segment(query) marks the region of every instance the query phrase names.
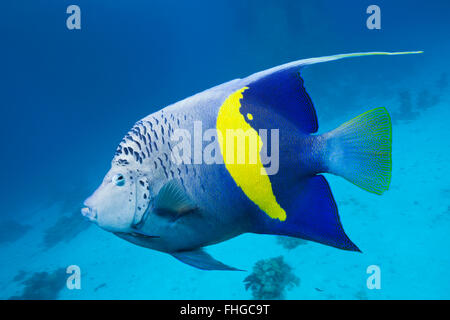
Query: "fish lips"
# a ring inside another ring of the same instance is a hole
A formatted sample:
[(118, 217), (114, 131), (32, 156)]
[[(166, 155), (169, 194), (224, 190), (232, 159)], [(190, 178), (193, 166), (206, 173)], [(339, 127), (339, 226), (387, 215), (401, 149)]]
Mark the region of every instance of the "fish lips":
[(85, 207), (81, 209), (81, 214), (90, 221), (92, 222), (96, 222), (97, 218), (97, 210), (94, 209), (90, 207)]

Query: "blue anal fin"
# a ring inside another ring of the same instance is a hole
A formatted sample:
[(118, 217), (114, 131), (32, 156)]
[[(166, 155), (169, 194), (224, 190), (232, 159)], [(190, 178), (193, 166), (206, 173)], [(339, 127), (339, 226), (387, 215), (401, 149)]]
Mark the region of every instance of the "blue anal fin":
[(240, 271), (244, 271), (224, 264), (216, 260), (210, 255), (200, 248), (192, 251), (182, 251), (169, 253), (174, 257), (180, 261), (184, 263), (199, 269), (204, 270), (217, 270)]
[(358, 247), (348, 238), (342, 226), (335, 201), (327, 181), (322, 175), (317, 175), (303, 180), (301, 187), (298, 191), (296, 198), (291, 201), (287, 211), (287, 216), (286, 220), (282, 222), (277, 220), (267, 219), (263, 222), (263, 232), (259, 233), (283, 235), (295, 237), (317, 242), (341, 249), (352, 251), (360, 251)]

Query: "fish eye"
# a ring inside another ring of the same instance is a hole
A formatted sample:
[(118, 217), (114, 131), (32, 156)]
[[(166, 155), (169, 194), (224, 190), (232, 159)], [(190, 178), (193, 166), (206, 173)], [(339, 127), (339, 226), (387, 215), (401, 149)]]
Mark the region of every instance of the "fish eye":
[(113, 180), (114, 183), (118, 186), (123, 186), (125, 183), (125, 178), (122, 174), (118, 174), (114, 176), (112, 180)]

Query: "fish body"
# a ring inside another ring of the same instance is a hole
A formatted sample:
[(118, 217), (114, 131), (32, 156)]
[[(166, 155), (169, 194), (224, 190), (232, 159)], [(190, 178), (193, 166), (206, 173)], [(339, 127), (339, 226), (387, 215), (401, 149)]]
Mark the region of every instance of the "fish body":
[[(171, 105), (138, 121), (118, 145), (111, 168), (100, 187), (86, 201), (82, 214), (106, 230), (137, 245), (171, 254), (176, 258), (197, 268), (211, 270), (237, 270), (214, 259), (201, 249), (206, 246), (224, 241), (247, 232), (293, 236), (352, 251), (360, 251), (343, 230), (333, 196), (326, 180), (320, 173), (330, 173), (339, 175), (369, 192), (381, 194), (389, 188), (391, 169), (391, 126), (389, 116), (385, 108), (374, 109), (349, 121), (333, 131), (318, 135), (317, 116), (312, 102), (303, 85), (300, 70), (307, 65), (361, 55), (399, 53), (361, 53), (300, 60), (219, 85)], [(239, 140), (245, 142), (240, 150)]]

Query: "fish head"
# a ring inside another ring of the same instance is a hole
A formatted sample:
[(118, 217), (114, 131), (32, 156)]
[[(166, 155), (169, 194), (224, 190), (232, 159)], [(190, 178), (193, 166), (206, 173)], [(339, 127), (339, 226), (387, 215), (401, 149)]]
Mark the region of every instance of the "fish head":
[(149, 188), (147, 179), (136, 170), (123, 167), (115, 167), (114, 165), (104, 178), (103, 182), (89, 198), (85, 200), (84, 207), (81, 211), (82, 215), (92, 222), (96, 223), (100, 227), (111, 232), (130, 232), (133, 226), (140, 222), (145, 212), (149, 206)]

